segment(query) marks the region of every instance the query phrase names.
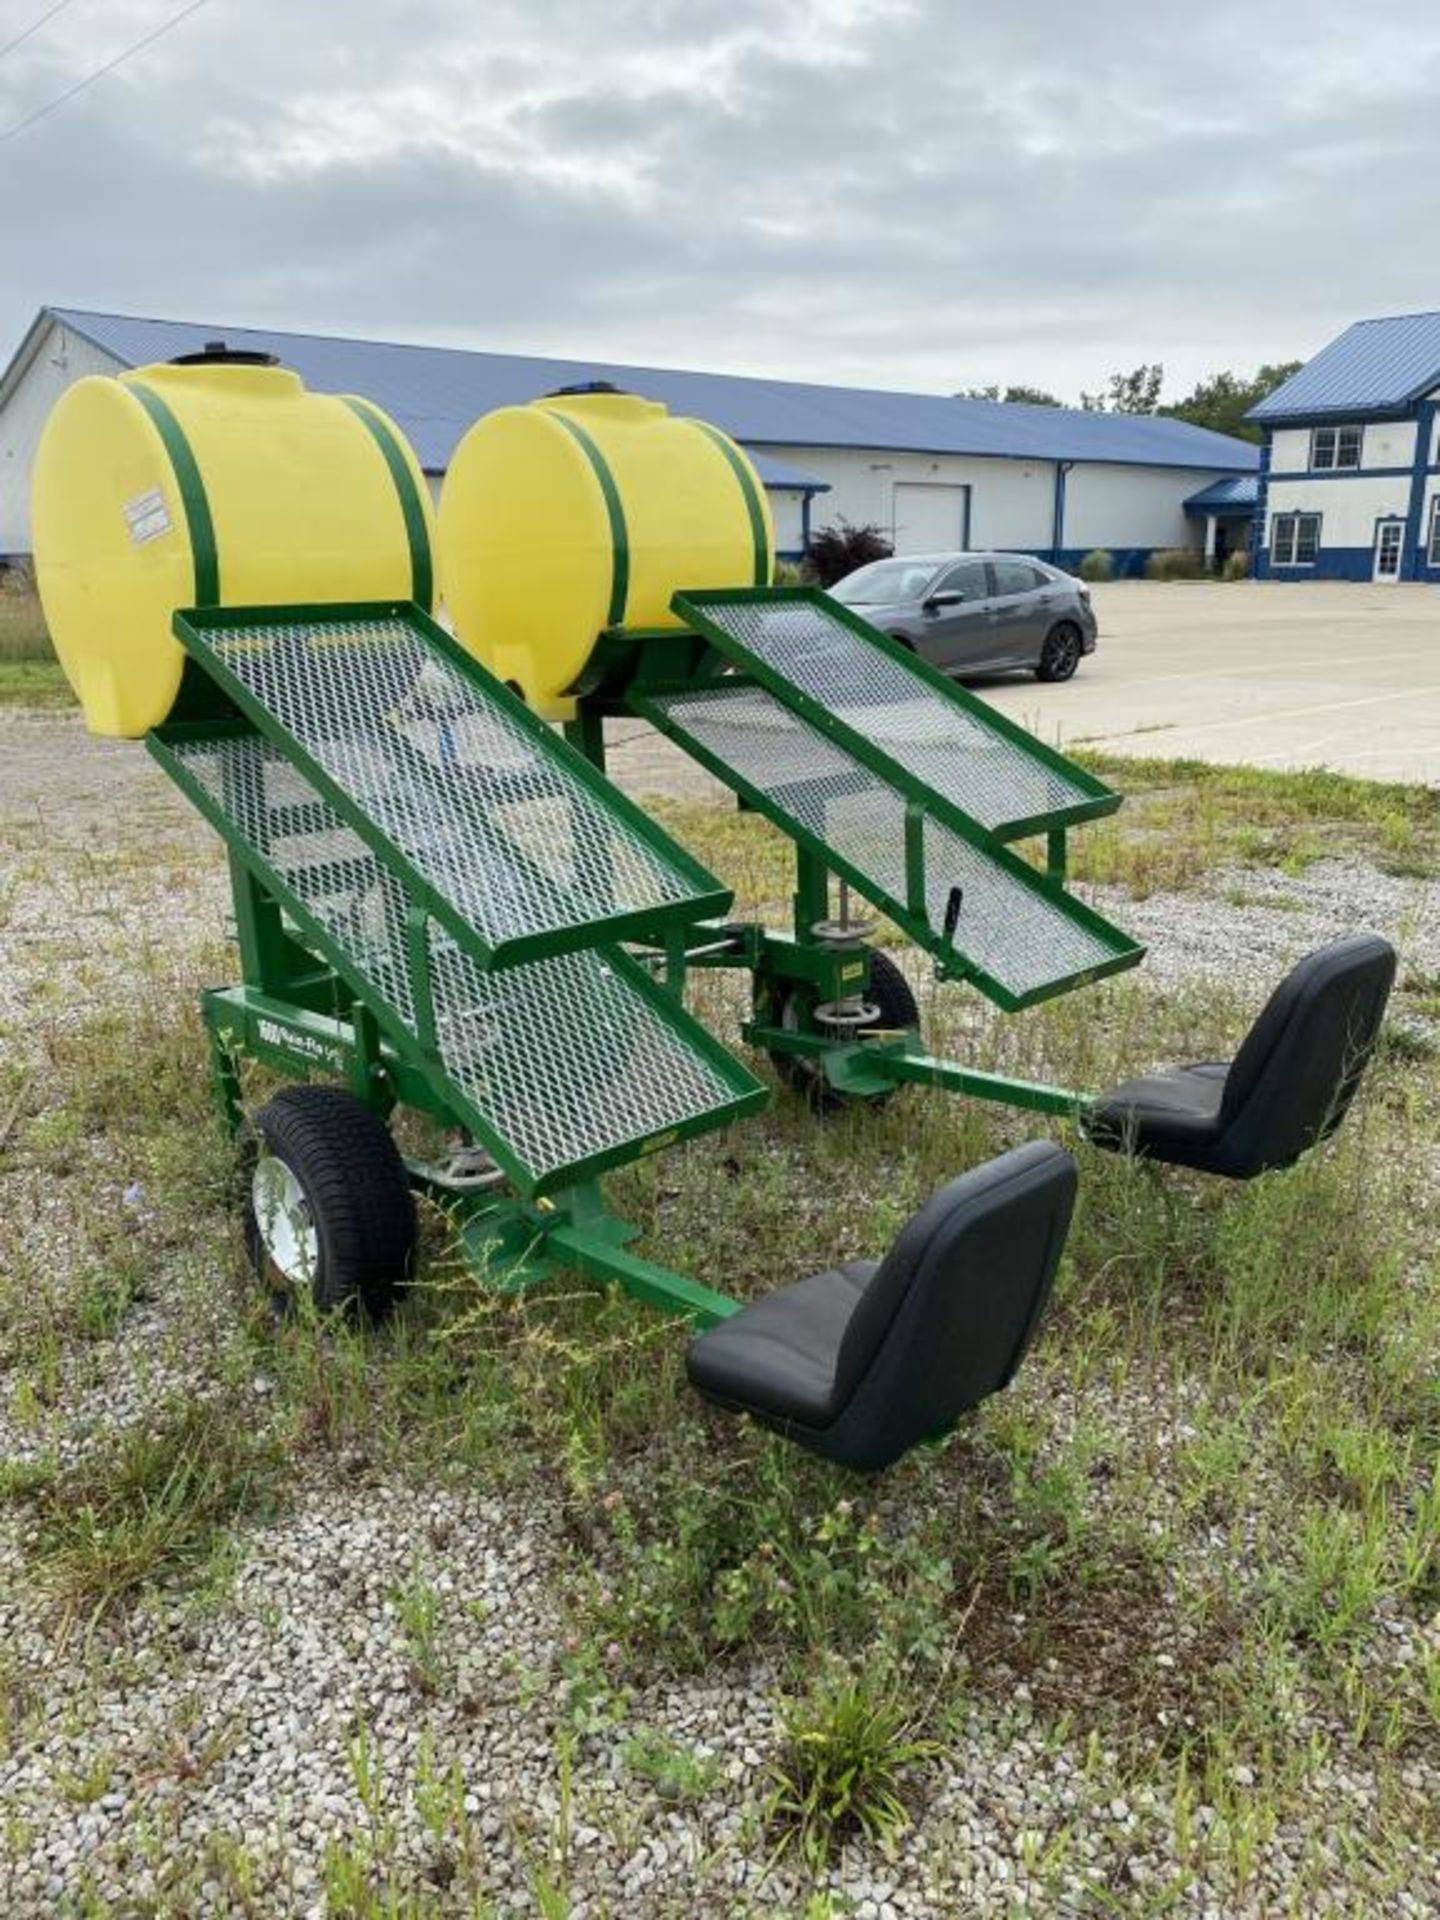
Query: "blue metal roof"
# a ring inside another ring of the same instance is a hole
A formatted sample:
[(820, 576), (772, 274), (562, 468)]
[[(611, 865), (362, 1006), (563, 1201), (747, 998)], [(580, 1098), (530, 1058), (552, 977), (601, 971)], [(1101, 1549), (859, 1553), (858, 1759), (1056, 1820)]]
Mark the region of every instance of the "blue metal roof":
[(750, 448), (747, 452), (762, 482), (767, 489), (787, 489), (818, 493), (831, 491), (831, 484), (769, 454)]
[(233, 346), (273, 351), (317, 390), (358, 392), (385, 407), (409, 436), (426, 470), (443, 471), (460, 436), (480, 414), (584, 380), (609, 380), (663, 402), (674, 411), (711, 420), (750, 448), (856, 448), (1230, 470), (1256, 464), (1259, 451), (1250, 444), (1175, 420), (1019, 405), (583, 361), (544, 358), (156, 320), (51, 308), (53, 316), (130, 366), (165, 361), (220, 337)]
[(1257, 474), (1242, 474), (1222, 477), (1187, 498), (1183, 504), (1186, 513), (1223, 515), (1253, 512), (1258, 503), (1259, 483)]
[(1263, 422), (1323, 416), (1402, 411), (1440, 384), (1440, 311), (1361, 320), (1318, 353), (1299, 372), (1250, 410), (1247, 418)]

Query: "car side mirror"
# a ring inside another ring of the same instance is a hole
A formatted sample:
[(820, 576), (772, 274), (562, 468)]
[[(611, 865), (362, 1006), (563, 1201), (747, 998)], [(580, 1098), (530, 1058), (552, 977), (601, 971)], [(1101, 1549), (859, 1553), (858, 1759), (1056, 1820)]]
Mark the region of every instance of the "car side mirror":
[(948, 589), (929, 596), (922, 604), (925, 613), (936, 613), (963, 604), (966, 597), (963, 592), (953, 589)]

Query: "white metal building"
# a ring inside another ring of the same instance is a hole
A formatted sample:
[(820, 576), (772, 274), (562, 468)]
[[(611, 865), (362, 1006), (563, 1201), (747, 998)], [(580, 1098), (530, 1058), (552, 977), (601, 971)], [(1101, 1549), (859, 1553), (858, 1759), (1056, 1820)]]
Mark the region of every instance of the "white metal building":
[(798, 558), (812, 529), (839, 519), (880, 527), (902, 553), (967, 547), (1019, 549), (1072, 565), (1093, 548), (1109, 549), (1121, 571), (1137, 570), (1155, 549), (1199, 545), (1202, 531), (1185, 502), (1221, 476), (1252, 473), (1259, 453), (1248, 443), (1172, 420), (597, 363), (557, 360), (183, 323), (43, 308), (0, 380), (0, 557), (29, 552), (29, 472), (43, 420), (64, 386), (88, 373), (112, 373), (196, 351), (211, 340), (274, 353), (316, 390), (359, 392), (385, 408), (408, 435), (435, 487), (461, 434), (484, 412), (586, 380), (607, 380), (724, 427), (748, 448), (766, 484), (775, 518), (777, 551)]
[(1249, 414), (1265, 428), (1256, 523), (1256, 574), (1275, 579), (1421, 580), (1440, 583), (1440, 313), (1432, 312), (1358, 321)]

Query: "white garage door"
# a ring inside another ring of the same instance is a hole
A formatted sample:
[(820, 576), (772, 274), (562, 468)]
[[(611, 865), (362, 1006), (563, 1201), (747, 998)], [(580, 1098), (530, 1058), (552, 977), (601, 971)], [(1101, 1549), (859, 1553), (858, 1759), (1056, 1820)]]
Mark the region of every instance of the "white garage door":
[(892, 539), (897, 554), (956, 550), (967, 544), (968, 503), (969, 487), (963, 484), (896, 482), (893, 488), (892, 507)]

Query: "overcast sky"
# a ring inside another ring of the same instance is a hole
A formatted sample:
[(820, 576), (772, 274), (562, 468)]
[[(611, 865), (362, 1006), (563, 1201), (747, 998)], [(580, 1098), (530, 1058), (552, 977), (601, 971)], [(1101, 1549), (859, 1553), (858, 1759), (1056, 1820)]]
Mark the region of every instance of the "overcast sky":
[[(4, 132), (179, 10), (184, 0), (73, 0), (0, 63), (0, 365), (41, 304), (937, 391), (995, 382), (1039, 383), (1067, 398), (1142, 360), (1164, 360), (1171, 397), (1214, 369), (1308, 355), (1355, 317), (1440, 307), (1440, 5), (1396, 0), (1382, 11), (1347, 0), (1088, 0), (951, 0), (409, 0), (210, 0), (172, 33), (13, 139)], [(0, 47), (30, 26), (55, 0), (0, 0)]]

